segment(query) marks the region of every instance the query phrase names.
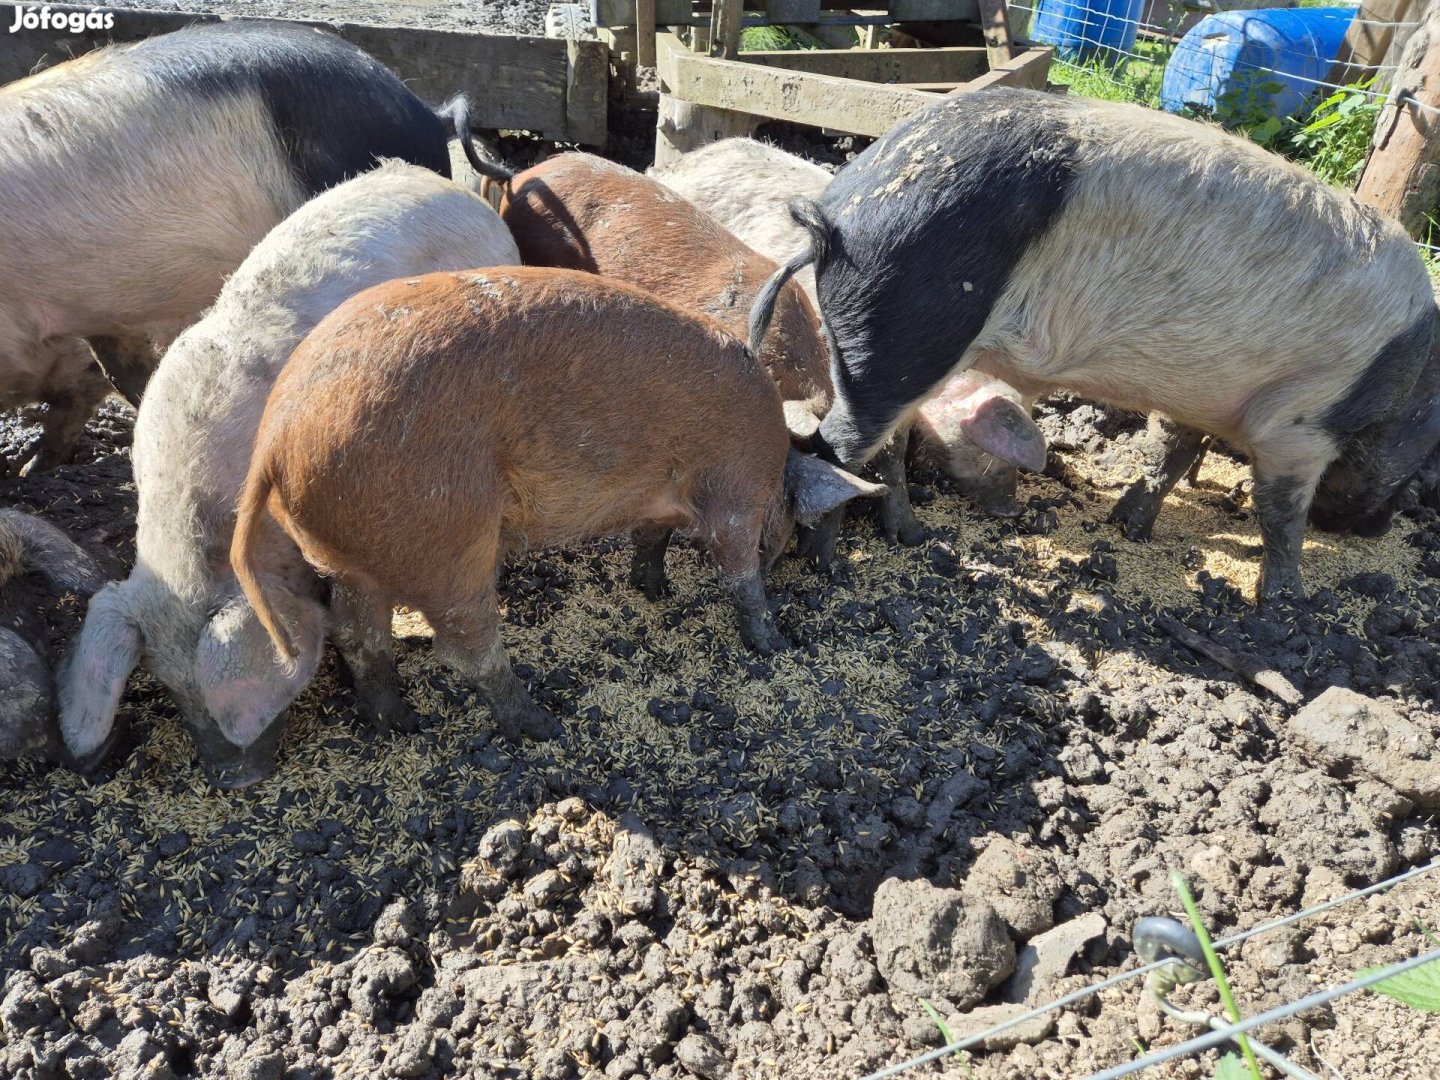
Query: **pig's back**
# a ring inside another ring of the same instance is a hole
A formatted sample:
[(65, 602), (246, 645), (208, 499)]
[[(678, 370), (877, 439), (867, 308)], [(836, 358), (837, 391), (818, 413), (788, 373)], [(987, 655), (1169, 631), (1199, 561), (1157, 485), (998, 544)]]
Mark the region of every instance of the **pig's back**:
[[(666, 508), (683, 510), (696, 484), (777, 485), (788, 444), (778, 395), (739, 342), (705, 319), (674, 309), (632, 287), (578, 271), (509, 268), (428, 275), (370, 289), (335, 310), (300, 347), (278, 381), (263, 423), (258, 453), (274, 456), (285, 502), (297, 520), (341, 546), (355, 507), (369, 506), (361, 518), (381, 526), (353, 543), (379, 543), (388, 558), (402, 561), (423, 529), (426, 543), (459, 558), (492, 518), (502, 518), (502, 532), (533, 547), (617, 531)], [(349, 553), (339, 561), (375, 560), (378, 549)], [(373, 539), (403, 533), (406, 542)]]

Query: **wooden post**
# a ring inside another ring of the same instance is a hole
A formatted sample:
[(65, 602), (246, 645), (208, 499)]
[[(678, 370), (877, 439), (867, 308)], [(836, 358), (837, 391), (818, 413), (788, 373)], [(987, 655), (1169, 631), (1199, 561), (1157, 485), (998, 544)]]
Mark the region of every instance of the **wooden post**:
[(674, 34), (657, 35), (657, 74), (661, 89), (659, 98), (654, 163), (657, 168), (673, 163), (685, 153), (722, 138), (751, 135), (765, 118), (728, 109), (697, 105), (673, 96), (670, 92), (676, 87), (679, 58), (689, 55)]
[(715, 0), (712, 11), (710, 55), (733, 61), (738, 56), (743, 16), (743, 0)]
[(982, 27), (991, 69), (998, 69), (1013, 59), (1015, 55), (1006, 0), (979, 0)]
[(656, 63), (655, 46), (656, 24), (656, 9), (655, 0), (636, 0), (636, 61), (639, 66), (654, 67)]
[(1360, 198), (1396, 218), (1412, 237), (1423, 238), (1429, 229), (1427, 215), (1440, 205), (1440, 0), (1428, 0), (1421, 26), (1414, 32), (1401, 56), (1390, 97), (1378, 118), (1372, 150), (1356, 191)]
[(1355, 19), (1348, 30), (1325, 81), (1337, 85), (1346, 85), (1368, 78), (1381, 66), (1395, 41), (1408, 38), (1413, 28), (1396, 29), (1395, 24), (1413, 21), (1424, 9), (1414, 0), (1363, 0)]

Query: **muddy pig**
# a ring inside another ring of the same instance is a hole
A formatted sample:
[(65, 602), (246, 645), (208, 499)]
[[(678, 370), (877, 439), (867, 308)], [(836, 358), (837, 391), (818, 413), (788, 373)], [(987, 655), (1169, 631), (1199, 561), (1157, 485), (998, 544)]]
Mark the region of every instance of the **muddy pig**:
[[(802, 264), (814, 262), (821, 307), (836, 350), (837, 394), (818, 435), (821, 452), (850, 468), (868, 459), (911, 419), (916, 406), (954, 372), (976, 365), (1030, 394), (1062, 389), (1124, 408), (1163, 413), (1185, 429), (1216, 435), (1249, 454), (1255, 479), (1254, 503), (1265, 550), (1257, 592), (1262, 599), (1300, 591), (1299, 565), (1307, 511), (1322, 528), (1372, 531), (1387, 522), (1392, 498), (1440, 440), (1440, 369), (1430, 358), (1437, 314), (1428, 275), (1412, 241), (1386, 217), (1289, 162), (1216, 127), (1133, 106), (996, 87), (950, 98), (904, 121), (845, 167), (819, 199), (792, 204), (812, 242), (761, 291), (752, 314), (752, 339), (764, 334), (771, 297)], [(888, 493), (896, 518), (910, 515), (903, 483)]]
[(441, 274), (393, 282), (357, 295), (326, 318), (297, 350), (270, 394), (241, 501), (231, 556), (237, 577), (286, 665), (296, 664), (295, 628), (272, 609), (257, 546), (272, 516), (318, 570), (329, 575), (369, 625), (353, 637), (363, 655), (351, 665), (394, 676), (389, 627), (393, 604), (421, 611), (435, 630), (435, 654), (483, 692), (498, 729), (509, 737), (555, 735), (559, 723), (532, 701), (500, 645), (496, 571), (506, 553), (648, 528), (682, 529), (715, 558), (724, 588), (739, 612), (741, 638), (762, 654), (785, 647), (760, 582), (762, 566), (780, 551), (793, 525), (879, 489), (791, 447), (776, 388), (742, 343), (708, 317), (685, 311), (627, 283), (571, 270), (518, 268)]
[(172, 33), (100, 49), (0, 88), (0, 185), (6, 204), (0, 219), (0, 409), (45, 402), (41, 442), (27, 468), (46, 468), (67, 459), (87, 419), (111, 387), (94, 363), (96, 355), (120, 391), (136, 405), (158, 355), (150, 341), (163, 347), (213, 300), (223, 282), (270, 229), (311, 196), (373, 166), (380, 156), (402, 158), (449, 176), (445, 123), (378, 62), (333, 34), (297, 25), (245, 21), (193, 26)]
[[(950, 475), (966, 498), (993, 516), (1014, 517), (1022, 511), (1016, 499), (1017, 466), (1038, 471), (1045, 466), (1045, 440), (1030, 416), (1031, 402), (1007, 385), (973, 369), (945, 383), (937, 394), (919, 406), (910, 453)], [(694, 150), (668, 166), (649, 169), (648, 174), (711, 215), (740, 240), (765, 257), (781, 263), (806, 246), (809, 234), (789, 216), (788, 203), (795, 196), (817, 198), (830, 183), (831, 174), (813, 163), (756, 140), (731, 137)], [(1018, 460), (1004, 461), (982, 448), (998, 430), (1007, 437), (997, 444), (1018, 452)], [(794, 278), (818, 309), (812, 267), (799, 270)]]
[[(291, 670), (274, 665), (269, 640), (229, 569), (235, 507), (267, 396), (294, 347), (324, 316), (352, 294), (390, 279), (441, 269), (518, 263), (518, 252), (497, 214), (474, 194), (429, 170), (399, 162), (388, 162), (313, 199), (270, 232), (228, 281), (211, 311), (176, 340), (162, 360), (139, 412), (132, 453), (139, 501), (136, 564), (128, 579), (97, 593), (60, 678), (61, 719), (67, 745), (81, 763), (94, 764), (103, 756), (125, 682), (141, 659), (172, 695), (197, 745), (202, 766), (217, 786), (238, 786), (268, 773), (281, 726), (277, 720), (308, 682), (320, 661), (328, 619), (320, 582), (285, 535), (269, 527), (254, 539), (253, 559), (269, 590), (270, 604), (286, 618), (298, 659)], [(382, 727), (407, 712), (399, 697), (378, 703), (373, 719)], [(334, 612), (333, 635), (346, 657), (349, 628), (342, 608)]]
[(51, 630), (46, 619), (66, 592), (86, 599), (102, 585), (105, 578), (96, 560), (51, 524), (31, 515), (12, 510), (0, 510), (0, 759), (35, 757), (55, 761), (65, 760), (55, 713), (52, 671)]

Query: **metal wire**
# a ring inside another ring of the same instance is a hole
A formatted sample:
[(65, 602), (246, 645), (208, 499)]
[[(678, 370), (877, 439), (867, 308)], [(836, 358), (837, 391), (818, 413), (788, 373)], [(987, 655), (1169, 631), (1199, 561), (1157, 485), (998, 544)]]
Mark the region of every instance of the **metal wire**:
[[(1036, 1007), (985, 1031), (954, 1042), (908, 1060), (871, 1073), (862, 1080), (881, 1080), (898, 1075), (912, 1068), (935, 1061), (978, 1044), (989, 1037), (1084, 1000), (1112, 987), (1165, 967), (1173, 961), (1167, 957), (1131, 970), (1119, 973), (1100, 982), (1083, 987), (1049, 1003)], [(1440, 862), (1432, 862), (1285, 917), (1268, 922), (1214, 942), (1215, 949), (1223, 949), (1248, 939), (1292, 924), (1350, 902), (1390, 888), (1439, 869)]]
[[(1070, 18), (1070, 27), (1080, 44), (1093, 48), (1107, 61), (1091, 65), (1076, 63), (1057, 57), (1052, 62), (1055, 67), (1102, 78), (1118, 88), (1127, 89), (1127, 84), (1106, 70), (1120, 68), (1124, 62), (1136, 62), (1161, 67), (1179, 42), (1178, 28), (1186, 14), (1202, 14), (1177, 11), (1177, 17), (1169, 25), (1138, 20), (1121, 20), (1111, 14), (1089, 12), (1085, 0), (1071, 0), (1057, 5), (1055, 11)], [(1100, 40), (1100, 31), (1126, 22), (1161, 44), (1161, 55), (1143, 53)], [(1388, 88), (1342, 86), (1328, 81), (1286, 71), (1282, 76), (1291, 82), (1325, 90), (1346, 89), (1381, 102), (1389, 100)], [(1322, 17), (1329, 21), (1343, 21), (1348, 25), (1389, 28), (1399, 31), (1416, 30), (1421, 24), (1415, 20), (1389, 21), (1362, 18), (1357, 7), (1355, 15)], [(1010, 3), (1009, 8), (1018, 29), (1039, 16), (1040, 2), (1032, 3)], [(1383, 83), (1397, 70), (1395, 64), (1353, 65), (1353, 70), (1361, 71)], [(1428, 113), (1440, 113), (1436, 107), (1410, 100), (1406, 105)], [(1288, 52), (1309, 61), (1317, 58), (1311, 53), (1297, 48)], [(1236, 67), (1260, 74), (1264, 69), (1245, 62)], [(1213, 15), (1223, 14), (1218, 10), (1207, 13)]]
[(1255, 1028), (1284, 1019), (1432, 962), (1440, 961), (1440, 948), (1386, 967), (1327, 990), (1321, 991), (1248, 1018), (1238, 1023), (1220, 1027), (1208, 1033), (1139, 1059), (1092, 1075), (1088, 1080), (1116, 1080), (1156, 1065), (1211, 1049)]

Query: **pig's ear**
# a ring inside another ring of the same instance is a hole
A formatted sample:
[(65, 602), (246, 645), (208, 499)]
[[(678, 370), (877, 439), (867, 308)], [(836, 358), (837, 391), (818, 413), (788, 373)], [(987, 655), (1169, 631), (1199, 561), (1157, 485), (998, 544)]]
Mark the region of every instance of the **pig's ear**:
[(324, 640), (324, 616), (319, 604), (276, 589), (273, 598), (277, 613), (287, 626), (297, 657), (293, 665), (282, 665), (276, 657), (272, 641), (248, 602), (242, 597), (233, 598), (208, 622), (196, 648), (195, 673), (206, 709), (230, 743), (242, 748), (250, 746), (269, 728), (312, 679), (320, 661)]
[(803, 524), (810, 524), (854, 498), (876, 496), (886, 491), (885, 485), (870, 483), (838, 467), (809, 454), (802, 453), (792, 448), (788, 453), (784, 476), (785, 493), (797, 520)]
[(813, 451), (821, 420), (808, 400), (788, 400), (783, 402), (785, 422), (793, 446), (800, 450)]
[(67, 749), (82, 770), (99, 763), (112, 733), (116, 711), (127, 678), (139, 662), (142, 636), (134, 611), (134, 589), (129, 581), (107, 585), (92, 596), (83, 625), (57, 675), (61, 732)]
[(961, 427), (966, 436), (982, 450), (1003, 461), (1033, 472), (1043, 471), (1046, 463), (1046, 443), (1043, 435), (1028, 413), (1016, 402), (1002, 396), (982, 396), (978, 404), (960, 420)]

